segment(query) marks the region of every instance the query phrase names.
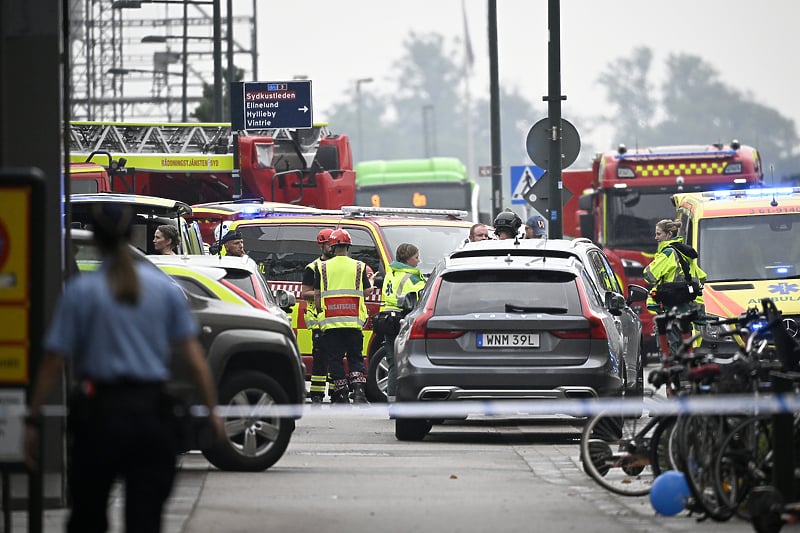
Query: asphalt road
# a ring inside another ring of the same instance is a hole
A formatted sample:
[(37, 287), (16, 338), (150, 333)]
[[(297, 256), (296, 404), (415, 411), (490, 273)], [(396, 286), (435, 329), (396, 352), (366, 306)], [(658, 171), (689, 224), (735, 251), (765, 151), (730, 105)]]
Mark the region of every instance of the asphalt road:
[[(269, 471), (255, 475), (209, 471), (193, 511), (181, 531), (188, 533), (275, 531), (345, 531), (349, 533), (425, 531), (469, 532), (592, 531), (624, 532), (661, 531), (752, 531), (750, 524), (736, 520), (722, 524), (707, 521), (699, 523), (685, 513), (672, 517), (656, 516), (647, 498), (625, 498), (606, 492), (582, 472), (578, 452), (580, 421), (567, 417), (529, 418), (514, 420), (483, 417), (437, 426), (422, 443), (398, 442), (394, 437), (394, 422), (380, 416), (360, 416), (356, 408), (350, 416), (330, 416), (326, 406), (301, 420), (286, 455)], [(194, 455), (184, 460), (185, 468), (201, 467), (203, 460)]]
[[(334, 410), (327, 404), (320, 409), (308, 409), (299, 424), (286, 453), (269, 471), (258, 473), (237, 473), (217, 471), (197, 452), (181, 456), (181, 469), (164, 517), (164, 533), (273, 532), (314, 532), (380, 533), (434, 531), (453, 532), (522, 531), (639, 532), (659, 531), (752, 532), (751, 524), (735, 519), (725, 523), (699, 522), (685, 512), (673, 517), (656, 516), (647, 497), (634, 498), (617, 496), (600, 487), (583, 472), (578, 455), (582, 420), (564, 416), (503, 418), (481, 416), (435, 426), (423, 442), (400, 442), (394, 438), (394, 423), (379, 409)], [(111, 532), (122, 532), (122, 491), (116, 486), (109, 507)], [(62, 532), (66, 510), (47, 510), (44, 519), (44, 533)], [(13, 512), (13, 531), (27, 531), (26, 512)]]

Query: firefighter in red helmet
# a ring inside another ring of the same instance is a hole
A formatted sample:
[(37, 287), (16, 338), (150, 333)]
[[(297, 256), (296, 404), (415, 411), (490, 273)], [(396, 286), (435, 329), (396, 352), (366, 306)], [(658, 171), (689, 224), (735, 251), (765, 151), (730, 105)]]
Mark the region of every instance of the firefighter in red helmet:
[[(328, 373), (328, 361), (321, 352), (321, 337), (322, 333), (319, 324), (322, 317), (321, 311), (315, 304), (314, 284), (321, 264), (333, 256), (333, 250), (330, 244), (330, 235), (334, 231), (330, 228), (324, 228), (318, 232), (317, 241), (321, 251), (321, 255), (305, 267), (303, 275), (301, 291), (303, 297), (306, 301), (305, 321), (312, 334), (312, 367), (310, 389), (310, 397), (313, 405), (321, 404), (325, 395)], [(332, 396), (333, 389), (331, 386), (330, 395)]]
[[(349, 249), (352, 243), (350, 234), (345, 229), (336, 229), (331, 233), (329, 241), (333, 249), (333, 257), (321, 263), (314, 284), (317, 308), (321, 309), (322, 317), (319, 323), (322, 333), (321, 352), (326, 357), (334, 384), (334, 392), (331, 399), (337, 403), (349, 403), (348, 377), (353, 389), (353, 403), (367, 403), (365, 386), (366, 382), (363, 360), (363, 328), (368, 318), (365, 300), (373, 291), (366, 264), (348, 257)], [(343, 363), (343, 356), (347, 357), (350, 374), (345, 376)]]

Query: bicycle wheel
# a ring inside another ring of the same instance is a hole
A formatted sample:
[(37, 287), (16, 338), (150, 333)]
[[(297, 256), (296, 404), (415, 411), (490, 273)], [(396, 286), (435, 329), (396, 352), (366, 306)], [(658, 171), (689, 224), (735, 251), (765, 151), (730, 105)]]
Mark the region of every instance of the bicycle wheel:
[(675, 456), (676, 454), (676, 446), (674, 446), (676, 421), (677, 417), (665, 417), (659, 421), (653, 433), (651, 441), (651, 464), (653, 469), (654, 477), (658, 477), (662, 473), (669, 470), (679, 470)]
[(770, 483), (772, 479), (773, 459), (772, 449), (774, 441), (771, 416), (757, 416), (746, 419), (733, 428), (723, 441), (716, 458), (714, 473), (715, 488), (720, 499), (728, 506), (736, 510), (736, 514), (743, 519), (750, 520), (749, 497), (754, 487)]
[(714, 468), (716, 457), (721, 447), (722, 441), (726, 435), (730, 426), (727, 417), (719, 415), (708, 415), (704, 416), (688, 416), (681, 427), (679, 439), (680, 462), (696, 504), (701, 507), (709, 517), (716, 521), (727, 521), (734, 515), (735, 509), (718, 496), (715, 486)]
[(650, 442), (658, 420), (646, 414), (638, 418), (624, 417), (610, 413), (601, 413), (589, 419), (583, 430), (580, 445), (580, 456), (585, 472), (603, 487), (617, 494), (628, 496), (641, 496), (649, 494), (654, 478), (653, 470), (650, 463)]

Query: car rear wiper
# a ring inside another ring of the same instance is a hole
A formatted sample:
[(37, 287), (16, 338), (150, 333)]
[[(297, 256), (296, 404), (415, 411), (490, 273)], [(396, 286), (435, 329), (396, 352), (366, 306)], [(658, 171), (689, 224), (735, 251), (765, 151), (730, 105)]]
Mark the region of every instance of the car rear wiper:
[(525, 306), (507, 303), (505, 306), (505, 312), (524, 313), (534, 313), (563, 314), (567, 313), (569, 309), (558, 307), (547, 307)]

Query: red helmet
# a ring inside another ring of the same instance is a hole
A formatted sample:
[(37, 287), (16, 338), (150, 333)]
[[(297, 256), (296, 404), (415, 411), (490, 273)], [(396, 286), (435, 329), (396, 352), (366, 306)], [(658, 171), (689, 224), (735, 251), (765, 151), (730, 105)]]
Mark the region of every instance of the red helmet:
[(332, 246), (341, 245), (351, 245), (352, 241), (351, 237), (348, 231), (343, 229), (335, 229), (330, 235), (329, 242)]
[(317, 241), (320, 245), (328, 243), (330, 241), (330, 237), (333, 230), (329, 228), (325, 228), (320, 230), (317, 237)]

